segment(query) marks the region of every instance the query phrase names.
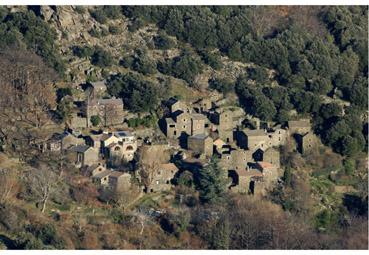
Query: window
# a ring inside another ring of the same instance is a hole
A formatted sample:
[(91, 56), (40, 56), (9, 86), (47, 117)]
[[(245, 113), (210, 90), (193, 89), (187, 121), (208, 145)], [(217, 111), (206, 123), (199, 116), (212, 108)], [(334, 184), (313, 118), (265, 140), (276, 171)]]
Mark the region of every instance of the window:
[(128, 151), (132, 151), (133, 149), (134, 148), (130, 145), (128, 146), (127, 146), (126, 150)]
[(120, 151), (120, 147), (118, 146), (114, 148), (114, 151)]
[(157, 179), (156, 184), (159, 185), (159, 181)]
[(174, 131), (174, 135), (177, 135), (177, 133), (178, 132)]
[(169, 184), (171, 182), (168, 180), (167, 179), (166, 184)]
[(186, 125), (184, 125), (183, 128), (186, 128)]
[(175, 125), (174, 124), (170, 124), (169, 127), (171, 128), (175, 128)]

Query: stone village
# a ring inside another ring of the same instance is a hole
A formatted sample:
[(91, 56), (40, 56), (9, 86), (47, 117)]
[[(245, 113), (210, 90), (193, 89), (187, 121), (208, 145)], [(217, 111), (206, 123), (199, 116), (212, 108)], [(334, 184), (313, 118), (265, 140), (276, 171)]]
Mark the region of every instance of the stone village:
[[(75, 100), (76, 109), (68, 130), (60, 134), (56, 133), (45, 142), (37, 145), (42, 152), (62, 153), (68, 156), (77, 168), (101, 188), (116, 191), (128, 191), (133, 180), (141, 178), (137, 171), (124, 167), (129, 163), (137, 160), (139, 151), (144, 151), (148, 155), (158, 159), (156, 164), (149, 164), (145, 167), (150, 174), (149, 180), (140, 184), (144, 192), (157, 192), (171, 189), (173, 185), (173, 179), (186, 170), (194, 173), (201, 170), (213, 156), (217, 158), (220, 165), (228, 177), (228, 189), (234, 192), (250, 194), (263, 194), (277, 182), (283, 174), (280, 163), (280, 146), (293, 142), (298, 152), (303, 154), (315, 149), (319, 140), (312, 131), (310, 121), (306, 119), (295, 120), (280, 124), (274, 123), (263, 123), (255, 117), (247, 115), (240, 107), (228, 107), (223, 104), (224, 100), (218, 93), (191, 103), (186, 103), (173, 97), (162, 104), (166, 112), (158, 124), (161, 130), (134, 130), (128, 127), (125, 122), (130, 114), (125, 111), (122, 99), (112, 98), (107, 95), (107, 88), (104, 81), (88, 83), (84, 91), (85, 97), (83, 101)], [(96, 130), (92, 127), (91, 116), (98, 116), (102, 120), (100, 129)], [(161, 157), (157, 155), (169, 153), (170, 157)], [(183, 163), (180, 167), (174, 163), (179, 161)]]

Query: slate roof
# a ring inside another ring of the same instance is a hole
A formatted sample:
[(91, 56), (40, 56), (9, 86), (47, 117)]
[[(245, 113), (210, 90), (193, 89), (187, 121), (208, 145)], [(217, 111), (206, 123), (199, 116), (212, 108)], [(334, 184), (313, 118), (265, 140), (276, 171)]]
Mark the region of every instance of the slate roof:
[(308, 120), (297, 120), (295, 121), (288, 121), (288, 127), (291, 128), (297, 128), (306, 127), (310, 127), (310, 121)]
[(83, 153), (87, 151), (87, 150), (91, 148), (90, 146), (84, 145), (75, 145), (77, 146), (72, 146), (70, 149), (70, 151)]
[(101, 179), (103, 178), (111, 175), (113, 171), (109, 170), (104, 170), (106, 171), (101, 171), (103, 172), (99, 173), (92, 178), (96, 179)]
[(254, 130), (244, 130), (244, 133), (248, 136), (265, 136), (267, 135), (263, 129), (256, 129)]

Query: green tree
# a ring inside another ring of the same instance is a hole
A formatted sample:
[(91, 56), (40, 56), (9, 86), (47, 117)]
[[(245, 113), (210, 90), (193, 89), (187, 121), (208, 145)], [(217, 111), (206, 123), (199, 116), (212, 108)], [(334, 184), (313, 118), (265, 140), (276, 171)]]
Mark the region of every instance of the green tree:
[(96, 47), (93, 54), (91, 58), (91, 62), (92, 64), (103, 68), (106, 67), (111, 66), (113, 63), (113, 59), (111, 54), (102, 48), (100, 47)]
[(92, 116), (91, 116), (90, 120), (92, 124), (92, 125), (96, 127), (97, 126), (101, 123), (101, 120), (99, 116), (98, 115), (94, 115)]
[(112, 75), (108, 80), (108, 91), (111, 95), (122, 98), (124, 103), (125, 107), (131, 111), (136, 112), (145, 112), (150, 111), (156, 108), (160, 97), (159, 91), (157, 85), (151, 82), (145, 80), (143, 76), (132, 73), (122, 74)]
[(207, 166), (201, 169), (199, 173), (199, 181), (200, 199), (205, 203), (215, 203), (219, 202), (223, 200), (226, 190), (226, 181), (227, 181), (226, 177), (225, 172), (218, 164), (218, 159), (215, 157), (213, 157)]

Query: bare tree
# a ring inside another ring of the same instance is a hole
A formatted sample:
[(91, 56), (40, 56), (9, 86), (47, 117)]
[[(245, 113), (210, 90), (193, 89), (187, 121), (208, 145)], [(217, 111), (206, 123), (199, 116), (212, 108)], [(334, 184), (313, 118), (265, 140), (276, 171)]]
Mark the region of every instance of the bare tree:
[(168, 148), (164, 145), (152, 145), (150, 146), (145, 146), (141, 147), (137, 154), (138, 168), (141, 181), (146, 187), (150, 186), (150, 185), (157, 174), (158, 167), (160, 164), (168, 162), (170, 158), (170, 154)]
[(0, 204), (2, 204), (9, 203), (14, 195), (16, 191), (17, 182), (16, 175), (16, 171), (15, 169), (9, 170), (11, 169), (0, 169)]
[(25, 146), (24, 144), (31, 143), (35, 135), (45, 134), (45, 132), (39, 132), (50, 120), (50, 111), (56, 108), (56, 97), (53, 83), (56, 79), (56, 75), (54, 71), (47, 67), (37, 55), (20, 49), (7, 49), (0, 52), (0, 82), (1, 86), (0, 101), (0, 139), (7, 145), (13, 148)]
[(48, 202), (51, 196), (57, 191), (58, 185), (61, 181), (62, 178), (45, 165), (41, 165), (38, 169), (30, 169), (27, 173), (26, 177), (28, 186), (32, 194), (35, 198), (37, 202), (37, 206), (40, 207), (42, 214), (45, 210)]

